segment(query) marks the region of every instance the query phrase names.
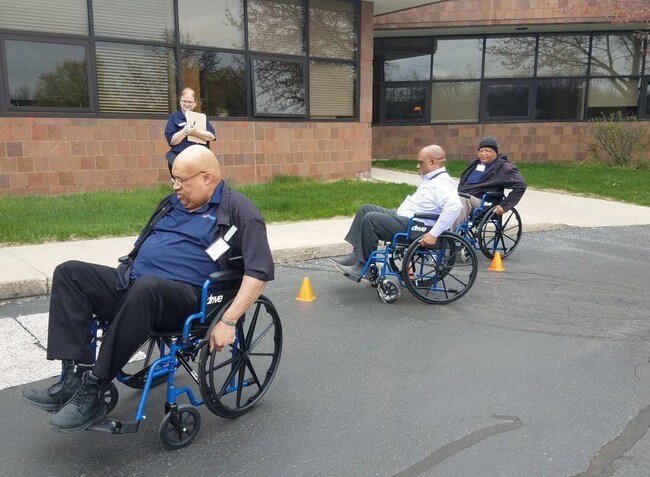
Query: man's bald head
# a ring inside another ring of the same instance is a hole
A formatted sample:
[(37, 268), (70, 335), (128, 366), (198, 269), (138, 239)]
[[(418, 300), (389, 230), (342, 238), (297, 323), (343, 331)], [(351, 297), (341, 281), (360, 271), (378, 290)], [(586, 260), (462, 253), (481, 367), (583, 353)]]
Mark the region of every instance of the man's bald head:
[(176, 169), (186, 171), (192, 174), (199, 171), (203, 171), (212, 175), (213, 179), (210, 183), (218, 184), (221, 179), (220, 166), (216, 157), (212, 151), (206, 147), (199, 145), (192, 145), (182, 151), (174, 160), (172, 171), (173, 175), (177, 177)]
[(446, 154), (443, 148), (438, 145), (429, 145), (420, 150), (417, 156), (418, 163), (417, 168), (418, 172), (423, 176), (437, 169), (444, 167), (446, 159)]

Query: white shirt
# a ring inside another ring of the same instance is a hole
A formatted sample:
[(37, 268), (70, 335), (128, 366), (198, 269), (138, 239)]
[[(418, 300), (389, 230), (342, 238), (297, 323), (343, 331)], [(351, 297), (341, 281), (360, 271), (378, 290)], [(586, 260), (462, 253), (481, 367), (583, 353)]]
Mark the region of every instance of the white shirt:
[[(429, 232), (432, 236), (437, 237), (444, 231), (449, 229), (461, 212), (462, 206), (458, 194), (456, 184), (443, 167), (423, 175), (423, 182), (412, 195), (407, 196), (396, 212), (398, 215), (411, 218), (417, 213), (439, 214), (439, 218)], [(434, 221), (419, 219), (426, 224), (431, 225)]]

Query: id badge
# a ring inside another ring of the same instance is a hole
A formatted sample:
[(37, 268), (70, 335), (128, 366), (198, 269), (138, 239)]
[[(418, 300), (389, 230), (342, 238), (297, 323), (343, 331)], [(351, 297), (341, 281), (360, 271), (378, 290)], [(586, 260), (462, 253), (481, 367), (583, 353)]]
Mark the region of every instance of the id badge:
[(206, 249), (206, 253), (214, 260), (212, 261), (216, 261), (231, 247), (228, 243), (237, 230), (237, 227), (233, 225), (229, 229), (224, 236), (219, 238), (214, 242)]
[(480, 172), (484, 172), (486, 168), (487, 167), (483, 164), (478, 164), (476, 167), (476, 171)]

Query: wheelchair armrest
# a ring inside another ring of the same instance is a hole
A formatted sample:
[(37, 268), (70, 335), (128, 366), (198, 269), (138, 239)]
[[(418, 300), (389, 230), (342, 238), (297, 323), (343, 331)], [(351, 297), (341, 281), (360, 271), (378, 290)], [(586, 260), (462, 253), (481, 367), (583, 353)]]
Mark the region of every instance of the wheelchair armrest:
[(500, 201), (503, 197), (503, 194), (499, 192), (485, 192), (483, 195), (483, 200), (496, 200)]
[(431, 220), (438, 220), (439, 218), (439, 214), (418, 213), (417, 213), (412, 217), (415, 219), (419, 218)]
[(466, 198), (468, 199), (472, 197), (471, 194), (470, 194), (463, 192), (458, 192), (458, 195), (461, 197)]
[(213, 273), (209, 275), (210, 280), (214, 282), (233, 281), (242, 279), (244, 275), (244, 270), (237, 270), (229, 269), (227, 270), (221, 270)]

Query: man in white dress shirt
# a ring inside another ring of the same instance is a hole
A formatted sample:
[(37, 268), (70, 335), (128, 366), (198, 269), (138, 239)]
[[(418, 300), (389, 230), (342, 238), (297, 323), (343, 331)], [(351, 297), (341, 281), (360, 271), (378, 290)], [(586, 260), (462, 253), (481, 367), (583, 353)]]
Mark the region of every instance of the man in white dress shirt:
[(456, 185), (445, 169), (446, 153), (439, 145), (430, 145), (420, 150), (417, 156), (417, 170), (424, 180), (413, 195), (408, 195), (396, 211), (371, 204), (363, 205), (357, 212), (345, 240), (353, 246), (353, 250), (348, 256), (338, 259), (332, 259), (336, 265), (347, 277), (357, 281), (361, 280), (361, 273), (367, 259), (377, 247), (379, 240), (390, 241), (395, 233), (405, 231), (409, 219), (418, 213), (435, 214), (439, 215), (438, 221), (418, 220), (428, 226), (433, 225), (427, 233), (420, 232), (413, 234), (425, 246), (434, 246), (439, 235), (450, 228), (460, 213), (462, 206), (457, 191)]

